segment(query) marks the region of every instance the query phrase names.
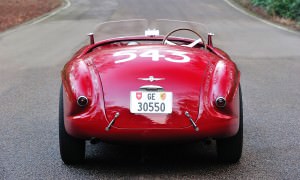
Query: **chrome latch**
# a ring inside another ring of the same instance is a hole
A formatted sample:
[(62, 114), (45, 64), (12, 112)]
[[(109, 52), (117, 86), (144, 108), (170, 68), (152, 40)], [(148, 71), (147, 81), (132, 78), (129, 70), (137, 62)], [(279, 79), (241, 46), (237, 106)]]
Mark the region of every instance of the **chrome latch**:
[(164, 91), (164, 88), (160, 86), (154, 85), (143, 85), (145, 86), (141, 86), (139, 89), (139, 90), (144, 91), (154, 91), (159, 92)]

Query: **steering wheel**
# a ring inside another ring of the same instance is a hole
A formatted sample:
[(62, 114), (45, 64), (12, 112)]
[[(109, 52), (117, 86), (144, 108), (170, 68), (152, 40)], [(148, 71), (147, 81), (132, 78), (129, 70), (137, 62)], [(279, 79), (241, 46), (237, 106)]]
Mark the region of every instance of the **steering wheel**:
[(172, 42), (168, 40), (169, 37), (176, 32), (181, 31), (189, 31), (193, 33), (199, 37), (200, 38), (191, 43), (186, 45), (180, 45), (182, 46), (189, 47), (193, 47), (199, 43), (202, 42), (204, 46), (205, 50), (206, 49), (206, 45), (203, 37), (195, 31), (187, 28), (178, 28), (180, 29), (176, 29), (168, 33), (164, 38), (162, 42), (162, 44), (173, 45), (177, 45), (177, 44)]

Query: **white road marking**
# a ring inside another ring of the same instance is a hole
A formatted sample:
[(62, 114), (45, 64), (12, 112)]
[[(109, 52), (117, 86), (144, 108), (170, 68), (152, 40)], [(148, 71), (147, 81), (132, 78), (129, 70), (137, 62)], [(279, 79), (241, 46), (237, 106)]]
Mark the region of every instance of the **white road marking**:
[(63, 0), (65, 1), (65, 5), (48, 14), (45, 14), (47, 15), (40, 17), (42, 18), (38, 18), (35, 22), (34, 20), (32, 23), (29, 24), (36, 24), (41, 22), (48, 18), (53, 16), (62, 10), (66, 9), (71, 6), (71, 2), (68, 0)]

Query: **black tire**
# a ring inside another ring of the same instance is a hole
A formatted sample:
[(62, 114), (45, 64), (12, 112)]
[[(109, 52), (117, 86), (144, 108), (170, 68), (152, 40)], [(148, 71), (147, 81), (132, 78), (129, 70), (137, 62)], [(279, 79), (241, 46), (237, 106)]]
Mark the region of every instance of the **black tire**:
[(77, 164), (83, 162), (85, 158), (85, 140), (80, 139), (72, 137), (66, 132), (64, 124), (64, 118), (63, 99), (63, 89), (62, 85), (60, 89), (59, 106), (59, 138), (60, 152), (61, 158), (65, 164)]
[(241, 88), (239, 85), (239, 100), (240, 104), (239, 106), (240, 110), (239, 129), (236, 135), (233, 136), (228, 138), (221, 139), (217, 139), (216, 144), (217, 142), (217, 147), (218, 159), (223, 162), (228, 163), (234, 163), (238, 162), (241, 157), (242, 153), (243, 143), (243, 110), (242, 95)]

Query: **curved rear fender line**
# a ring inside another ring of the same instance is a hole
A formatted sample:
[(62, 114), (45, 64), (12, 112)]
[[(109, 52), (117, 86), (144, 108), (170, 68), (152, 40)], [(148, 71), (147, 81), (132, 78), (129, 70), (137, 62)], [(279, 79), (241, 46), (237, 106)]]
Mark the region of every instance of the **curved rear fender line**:
[[(209, 111), (215, 115), (224, 117), (231, 118), (239, 116), (239, 115), (235, 110), (236, 106), (235, 99), (238, 90), (240, 79), (240, 73), (237, 69), (235, 64), (231, 61), (227, 60), (221, 60), (216, 63), (215, 68), (212, 73), (212, 77), (210, 81), (210, 88), (209, 92), (208, 97), (209, 102), (205, 103), (210, 107), (206, 107)], [(224, 109), (220, 109), (216, 107), (215, 102), (215, 100), (219, 97), (224, 97), (226, 100), (226, 106)]]
[(213, 53), (219, 57), (224, 60), (230, 60), (230, 56), (222, 50), (216, 47), (215, 47), (208, 45), (207, 44), (207, 48)]
[(86, 45), (84, 46), (77, 51), (76, 51), (72, 57), (72, 59), (75, 58), (73, 59), (78, 58), (79, 58), (83, 55), (81, 54), (85, 54), (84, 53), (88, 48), (89, 50), (90, 45)]
[[(76, 59), (70, 61), (64, 68), (62, 72), (62, 81), (64, 88), (64, 104), (65, 116), (76, 116), (78, 115), (83, 116), (90, 115), (93, 110), (94, 112), (97, 107), (96, 105), (100, 100), (99, 93), (103, 89), (100, 89), (100, 82), (99, 78), (94, 69), (92, 63), (90, 63), (88, 59), (86, 60), (78, 59), (74, 58)], [(80, 96), (86, 96), (88, 99), (88, 105), (85, 107), (79, 107), (77, 104), (77, 98)]]

